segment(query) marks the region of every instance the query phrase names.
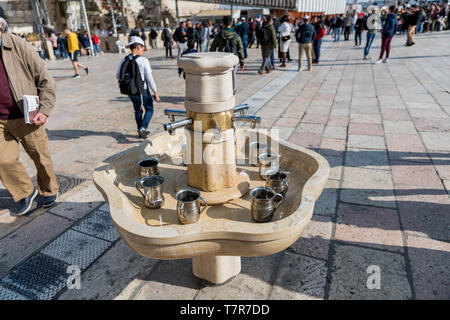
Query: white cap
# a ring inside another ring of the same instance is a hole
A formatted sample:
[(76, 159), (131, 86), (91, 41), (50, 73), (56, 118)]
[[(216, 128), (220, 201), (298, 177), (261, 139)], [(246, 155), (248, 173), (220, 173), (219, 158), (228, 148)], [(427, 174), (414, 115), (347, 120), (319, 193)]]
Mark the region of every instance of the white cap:
[(307, 15), (302, 18), (305, 20), (309, 20), (310, 17)]
[(247, 19), (245, 17), (241, 17), (241, 20), (244, 21)]
[(126, 46), (128, 49), (132, 44), (136, 43), (141, 44), (143, 46), (145, 46), (145, 44), (141, 37), (137, 36), (131, 36), (130, 41), (131, 42), (127, 45)]

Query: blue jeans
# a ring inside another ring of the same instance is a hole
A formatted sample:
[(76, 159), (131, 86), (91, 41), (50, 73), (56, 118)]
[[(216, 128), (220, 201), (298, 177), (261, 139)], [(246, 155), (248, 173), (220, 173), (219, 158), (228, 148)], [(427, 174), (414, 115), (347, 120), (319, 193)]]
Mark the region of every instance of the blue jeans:
[(419, 33), (423, 33), (424, 24), (422, 23), (421, 23), (417, 25), (416, 30), (416, 34)]
[(319, 62), (322, 39), (318, 39), (320, 40), (314, 40), (313, 44), (314, 48), (315, 58), (314, 62)]
[(271, 53), (269, 61), (269, 64), (272, 70), (275, 69), (274, 58), (274, 50), (272, 50)]
[(342, 33), (342, 28), (335, 28), (335, 37), (334, 42), (338, 42), (340, 41), (341, 31)]
[(100, 49), (98, 44), (93, 44), (93, 48), (94, 54), (95, 55), (102, 53), (102, 51)]
[(242, 42), (244, 54), (244, 57), (247, 58), (248, 56), (247, 52), (248, 40), (248, 35), (244, 35), (242, 38)]
[[(153, 115), (154, 108), (153, 107), (153, 101), (152, 96), (147, 88), (141, 95), (130, 95), (129, 97), (133, 104), (134, 109), (135, 113), (135, 118), (138, 130), (143, 129), (147, 129), (151, 119)], [(143, 112), (141, 107), (143, 104), (145, 111), (144, 117)]]
[(376, 34), (374, 34), (367, 32), (367, 39), (365, 48), (364, 52), (364, 56), (366, 56), (368, 55), (372, 44), (376, 36)]

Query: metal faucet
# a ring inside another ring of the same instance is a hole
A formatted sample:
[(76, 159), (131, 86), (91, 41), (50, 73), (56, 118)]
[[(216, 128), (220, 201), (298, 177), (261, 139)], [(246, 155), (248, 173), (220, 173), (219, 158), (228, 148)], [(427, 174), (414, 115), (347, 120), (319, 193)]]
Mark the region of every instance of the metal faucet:
[(255, 128), (257, 123), (261, 123), (261, 117), (257, 116), (247, 115), (241, 115), (239, 116), (234, 116), (233, 119), (234, 122), (239, 121), (250, 122), (251, 124), (251, 128), (253, 129)]
[[(170, 121), (173, 122), (175, 121), (175, 117), (178, 116), (186, 117), (188, 115), (187, 114), (186, 110), (166, 109), (164, 109), (164, 114), (168, 116)], [(240, 104), (235, 106), (233, 112), (235, 113), (239, 112), (240, 116), (244, 115), (245, 111), (249, 109), (249, 105), (247, 104)]]
[(175, 129), (182, 127), (184, 127), (192, 123), (192, 118), (188, 118), (184, 119), (166, 124), (164, 124), (164, 130), (168, 131), (170, 135), (174, 135), (175, 133)]

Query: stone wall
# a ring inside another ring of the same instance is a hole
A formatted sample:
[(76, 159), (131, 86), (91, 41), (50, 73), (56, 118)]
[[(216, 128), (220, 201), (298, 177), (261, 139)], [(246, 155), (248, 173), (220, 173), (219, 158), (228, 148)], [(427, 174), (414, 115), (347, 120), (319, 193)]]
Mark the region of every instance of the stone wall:
[(3, 8), (7, 21), (11, 28), (12, 32), (25, 33), (32, 33), (35, 23), (32, 7), (30, 0), (0, 0), (0, 6)]

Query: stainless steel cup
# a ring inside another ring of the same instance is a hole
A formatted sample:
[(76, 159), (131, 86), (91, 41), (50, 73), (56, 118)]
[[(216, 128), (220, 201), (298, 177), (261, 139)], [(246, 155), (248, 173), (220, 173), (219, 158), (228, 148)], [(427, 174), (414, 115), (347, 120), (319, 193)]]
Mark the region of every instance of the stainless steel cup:
[(273, 190), (266, 187), (258, 187), (250, 190), (251, 200), (251, 211), (252, 219), (257, 222), (268, 222), (272, 219), (274, 211), (278, 208), (284, 198), (283, 195), (274, 192)]
[(142, 178), (153, 175), (159, 175), (159, 171), (158, 166), (159, 162), (158, 159), (154, 158), (147, 158), (137, 162), (135, 166), (136, 173)]
[(267, 187), (284, 196), (286, 193), (288, 189), (289, 183), (291, 177), (289, 172), (281, 170), (270, 170), (266, 172), (266, 187)]
[(266, 178), (266, 173), (271, 170), (278, 170), (279, 168), (279, 163), (281, 159), (280, 155), (276, 153), (270, 152), (266, 152), (259, 155), (259, 174), (261, 179), (265, 180)]
[[(188, 224), (195, 223), (199, 220), (200, 213), (204, 211), (208, 205), (206, 199), (202, 198), (199, 191), (192, 189), (184, 189), (177, 192), (175, 196), (177, 203), (177, 210), (178, 216), (180, 223), (184, 224)], [(200, 211), (200, 206), (199, 199), (204, 203), (204, 208)]]
[(249, 159), (249, 164), (251, 164), (254, 166), (259, 166), (259, 155), (266, 152), (270, 152), (273, 150), (264, 142), (260, 141), (256, 141), (249, 144), (249, 156), (248, 161)]
[[(141, 179), (135, 182), (135, 188), (140, 192), (144, 199), (144, 204), (149, 208), (154, 209), (159, 208), (163, 206), (165, 201), (162, 191), (162, 186), (166, 180), (162, 176), (156, 175), (151, 175), (153, 176), (148, 176)], [(143, 193), (141, 189), (145, 189)]]

